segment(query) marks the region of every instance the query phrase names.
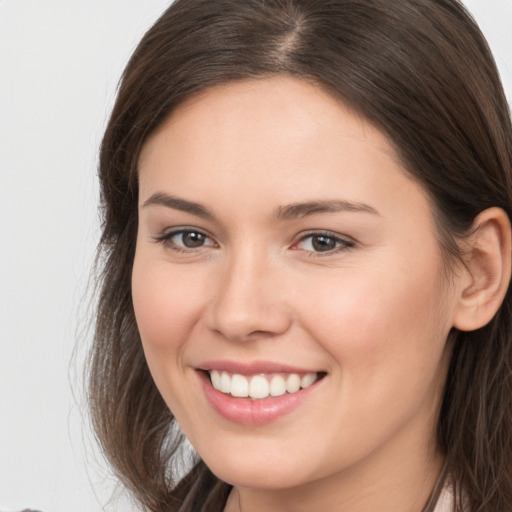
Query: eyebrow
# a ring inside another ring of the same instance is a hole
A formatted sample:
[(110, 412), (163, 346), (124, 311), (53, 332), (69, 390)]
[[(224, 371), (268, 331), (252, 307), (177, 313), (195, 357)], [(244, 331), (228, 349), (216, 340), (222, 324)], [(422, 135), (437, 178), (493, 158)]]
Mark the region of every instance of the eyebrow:
[(200, 204), (163, 193), (155, 193), (143, 203), (143, 208), (154, 205), (158, 205), (177, 210), (183, 211), (202, 218), (209, 219), (214, 219), (215, 217), (211, 211)]
[[(272, 220), (275, 222), (291, 220), (317, 214), (326, 213), (348, 212), (365, 213), (376, 215), (380, 215), (376, 209), (367, 204), (342, 200), (318, 200), (291, 204), (278, 207), (272, 216)], [(212, 211), (200, 204), (160, 192), (158, 192), (149, 197), (143, 204), (144, 208), (150, 206), (157, 205), (185, 212), (205, 219), (214, 220), (215, 216)]]
[(301, 203), (296, 203), (279, 207), (274, 215), (274, 221), (288, 220), (305, 217), (316, 214), (325, 213), (350, 212), (356, 212), (367, 213), (375, 215), (380, 215), (378, 211), (370, 205), (343, 200), (320, 200)]

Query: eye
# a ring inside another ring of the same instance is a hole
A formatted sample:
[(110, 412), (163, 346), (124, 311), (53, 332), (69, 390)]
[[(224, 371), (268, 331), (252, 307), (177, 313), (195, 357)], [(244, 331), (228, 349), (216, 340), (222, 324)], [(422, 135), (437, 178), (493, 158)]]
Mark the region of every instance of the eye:
[(312, 233), (301, 238), (292, 248), (317, 253), (323, 253), (336, 252), (340, 250), (347, 249), (354, 246), (353, 242), (342, 238), (331, 233)]
[(198, 230), (192, 229), (179, 229), (167, 233), (161, 236), (155, 238), (155, 241), (162, 243), (172, 249), (179, 251), (185, 251), (192, 250), (208, 246), (216, 246), (215, 242), (208, 236), (204, 233)]
[(178, 233), (172, 236), (171, 239), (176, 245), (181, 245), (187, 248), (194, 248), (201, 247), (205, 245), (212, 245), (208, 244), (209, 240), (207, 236), (200, 232), (190, 231), (183, 231), (185, 232)]

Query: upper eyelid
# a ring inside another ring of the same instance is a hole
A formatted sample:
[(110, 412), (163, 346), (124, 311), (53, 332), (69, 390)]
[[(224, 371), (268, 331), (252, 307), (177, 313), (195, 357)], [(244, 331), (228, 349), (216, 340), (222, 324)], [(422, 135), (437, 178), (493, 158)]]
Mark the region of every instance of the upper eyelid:
[(155, 236), (159, 238), (167, 237), (171, 237), (180, 233), (193, 232), (199, 233), (209, 238), (214, 239), (206, 230), (192, 226), (179, 226), (177, 227), (167, 228), (161, 231), (161, 234)]
[[(352, 237), (329, 230), (323, 229), (315, 229), (302, 232), (294, 236), (290, 244), (291, 247), (308, 238), (316, 236), (324, 236), (333, 238), (343, 243), (354, 245), (357, 243)], [(194, 226), (181, 226), (164, 229), (161, 234), (151, 237), (157, 242), (163, 242), (170, 239), (174, 236), (184, 233), (191, 232), (196, 232), (201, 234), (207, 238), (213, 241), (215, 245), (220, 245), (216, 238), (205, 230)]]
[[(357, 246), (357, 241), (346, 235), (342, 235), (331, 231), (321, 230), (318, 230), (303, 234), (293, 242), (290, 248), (292, 250), (301, 251), (312, 257), (326, 257), (333, 256)], [(326, 251), (317, 251), (309, 249), (304, 249), (297, 247), (298, 245), (306, 240), (316, 236), (322, 236), (334, 239), (338, 245), (338, 246)]]
[(316, 236), (324, 236), (337, 239), (343, 242), (352, 243), (356, 244), (356, 240), (354, 238), (347, 235), (328, 230), (316, 229), (318, 230), (308, 230), (307, 232), (303, 232), (297, 235), (294, 239), (296, 243), (305, 239), (309, 237)]
[(218, 244), (215, 238), (206, 231), (202, 229), (193, 227), (184, 226), (184, 227), (169, 228), (161, 232), (161, 234), (151, 236), (156, 243), (160, 243), (169, 242), (170, 244), (170, 239), (178, 235), (189, 232), (193, 232), (198, 233), (204, 236), (214, 242), (214, 244)]

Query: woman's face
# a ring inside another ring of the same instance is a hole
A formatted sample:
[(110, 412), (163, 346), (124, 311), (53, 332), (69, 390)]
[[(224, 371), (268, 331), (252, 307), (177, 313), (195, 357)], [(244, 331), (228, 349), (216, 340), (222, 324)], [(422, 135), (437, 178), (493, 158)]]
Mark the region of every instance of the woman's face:
[(139, 228), (133, 274), (133, 303), (145, 353), (155, 383), (195, 449), (218, 477), (239, 487), (282, 489), (365, 474), (383, 475), (412, 470), (435, 453), (434, 431), (449, 353), (446, 342), (457, 303), (457, 278), (447, 279), (427, 198), (421, 187), (407, 176), (390, 142), (381, 132), (319, 88), (304, 81), (282, 77), (215, 87), (181, 105), (147, 142), (140, 158)]

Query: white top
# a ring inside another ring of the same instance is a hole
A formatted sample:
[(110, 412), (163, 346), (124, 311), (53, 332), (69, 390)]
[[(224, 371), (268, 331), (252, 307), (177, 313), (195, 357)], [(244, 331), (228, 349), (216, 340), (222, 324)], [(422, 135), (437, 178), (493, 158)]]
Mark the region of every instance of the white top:
[(454, 501), (452, 487), (451, 485), (445, 485), (440, 495), (435, 508), (433, 512), (453, 512)]

